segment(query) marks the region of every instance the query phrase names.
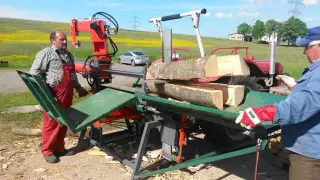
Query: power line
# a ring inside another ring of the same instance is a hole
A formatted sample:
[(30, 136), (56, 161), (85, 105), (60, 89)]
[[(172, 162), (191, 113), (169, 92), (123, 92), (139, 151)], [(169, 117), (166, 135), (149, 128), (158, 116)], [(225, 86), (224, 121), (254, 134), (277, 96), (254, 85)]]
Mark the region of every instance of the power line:
[(136, 12), (132, 18), (133, 18), (133, 20), (128, 22), (133, 22), (133, 29), (136, 30), (138, 26), (137, 24), (140, 22), (136, 20), (140, 17), (138, 17), (136, 16)]
[(304, 5), (302, 2), (302, 0), (289, 0), (288, 3), (292, 5), (292, 9), (290, 11), (289, 9), (289, 14), (290, 14), (295, 17), (300, 16), (298, 15), (302, 15), (301, 10), (300, 12), (300, 7), (303, 7)]

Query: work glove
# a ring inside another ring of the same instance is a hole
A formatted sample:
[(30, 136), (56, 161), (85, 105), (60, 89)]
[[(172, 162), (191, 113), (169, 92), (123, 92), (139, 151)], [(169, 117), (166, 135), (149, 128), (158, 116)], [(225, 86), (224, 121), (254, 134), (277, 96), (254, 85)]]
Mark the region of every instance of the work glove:
[(272, 122), (274, 119), (276, 111), (276, 109), (274, 105), (270, 105), (268, 106), (263, 106), (255, 108), (251, 108), (251, 107), (248, 108), (243, 111), (241, 111), (235, 122), (237, 124), (241, 123), (239, 124), (243, 127), (250, 130), (254, 128), (259, 124), (263, 122)]
[(287, 85), (290, 90), (292, 90), (296, 84), (296, 83), (295, 79), (289, 76), (283, 75), (277, 75), (276, 77), (277, 79), (282, 81), (283, 83)]

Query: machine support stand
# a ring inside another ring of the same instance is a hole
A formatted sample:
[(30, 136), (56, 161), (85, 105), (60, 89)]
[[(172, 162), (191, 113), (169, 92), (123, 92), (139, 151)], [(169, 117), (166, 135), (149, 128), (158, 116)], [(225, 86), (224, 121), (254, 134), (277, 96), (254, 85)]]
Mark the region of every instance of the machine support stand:
[(98, 143), (100, 145), (98, 146), (103, 146), (103, 141), (102, 128), (100, 127), (95, 127), (93, 124), (91, 127), (91, 134), (90, 132), (91, 139), (92, 139)]
[[(138, 150), (137, 156), (135, 162), (134, 161), (134, 166), (130, 165), (127, 166), (132, 167), (133, 167), (133, 171), (132, 173), (131, 180), (132, 180), (136, 179), (136, 176), (139, 175), (140, 171), (141, 164), (143, 155), (145, 150), (146, 144), (147, 146), (148, 139), (151, 129), (162, 125), (162, 120), (157, 120), (155, 121), (147, 122), (145, 125), (144, 129), (140, 143)], [(124, 163), (126, 164), (129, 163), (132, 163), (128, 161)]]
[(130, 123), (129, 119), (125, 119), (125, 121), (128, 131), (130, 135), (134, 134), (133, 128), (131, 124)]
[(90, 143), (85, 141), (85, 136), (87, 129), (83, 129), (85, 130), (82, 130), (78, 139), (78, 142), (76, 148), (76, 152), (80, 152), (81, 150), (89, 147), (90, 145)]

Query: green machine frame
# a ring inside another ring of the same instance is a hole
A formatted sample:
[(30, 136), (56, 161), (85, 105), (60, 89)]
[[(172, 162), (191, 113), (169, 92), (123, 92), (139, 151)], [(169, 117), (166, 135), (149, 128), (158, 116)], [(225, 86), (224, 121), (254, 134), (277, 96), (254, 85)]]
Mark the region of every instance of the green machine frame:
[(149, 134), (152, 128), (159, 128), (160, 134), (165, 126), (165, 122), (171, 119), (166, 117), (185, 115), (191, 116), (196, 118), (234, 128), (242, 128), (233, 122), (239, 113), (248, 107), (254, 107), (273, 104), (285, 99), (287, 97), (281, 95), (262, 92), (251, 91), (246, 89), (244, 101), (237, 107), (230, 107), (226, 106), (224, 110), (222, 110), (174, 101), (159, 97), (152, 96), (143, 91), (132, 88), (132, 91), (127, 88), (124, 92), (120, 87), (107, 87), (103, 90), (77, 103), (66, 109), (61, 109), (51, 93), (49, 88), (41, 77), (32, 75), (21, 71), (17, 71), (19, 75), (43, 109), (52, 119), (56, 119), (59, 123), (65, 125), (74, 133), (81, 132), (80, 138), (84, 138), (83, 135), (87, 127), (100, 119), (106, 116), (113, 111), (125, 106), (134, 106), (143, 114), (149, 113), (161, 117), (152, 121), (146, 122), (140, 142), (136, 159), (132, 161), (128, 160), (122, 161), (127, 165), (133, 169), (133, 171), (131, 179), (139, 179), (149, 177), (158, 174), (178, 169), (182, 169), (187, 167), (216, 161), (252, 153), (265, 149), (269, 140), (268, 134), (281, 128), (277, 125), (273, 124), (263, 124), (254, 130), (256, 135), (256, 141), (238, 145), (225, 149), (217, 150), (193, 159), (165, 168), (152, 171), (148, 170), (152, 166), (141, 167), (142, 158), (145, 152), (145, 148), (148, 140)]

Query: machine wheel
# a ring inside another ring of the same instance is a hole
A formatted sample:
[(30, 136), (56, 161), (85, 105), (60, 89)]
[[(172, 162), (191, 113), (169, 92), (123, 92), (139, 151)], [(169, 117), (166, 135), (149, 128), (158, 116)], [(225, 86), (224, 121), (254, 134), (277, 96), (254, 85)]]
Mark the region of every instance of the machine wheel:
[(118, 58), (118, 63), (121, 64), (122, 64), (121, 60), (122, 59)]
[(133, 60), (131, 60), (131, 65), (134, 66), (135, 66), (135, 61)]
[[(223, 126), (223, 125), (213, 123), (205, 122), (200, 122), (199, 125), (202, 129), (204, 133), (207, 140), (208, 140), (215, 145), (222, 146), (226, 146), (229, 144), (235, 143), (247, 140), (249, 137), (246, 132), (248, 132), (240, 129), (235, 129)], [(218, 80), (217, 83), (221, 83), (233, 85), (243, 85), (250, 90), (257, 91), (262, 91), (263, 87), (257, 83), (257, 81), (255, 77), (245, 76), (238, 76), (236, 77), (224, 77)]]

